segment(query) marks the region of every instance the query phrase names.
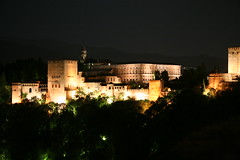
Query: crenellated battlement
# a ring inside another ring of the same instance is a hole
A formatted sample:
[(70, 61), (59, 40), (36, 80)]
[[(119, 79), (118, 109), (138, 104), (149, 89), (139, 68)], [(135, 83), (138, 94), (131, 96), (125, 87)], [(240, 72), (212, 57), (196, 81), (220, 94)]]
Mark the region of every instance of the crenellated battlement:
[(230, 47), (229, 49), (228, 47), (228, 51), (229, 55), (230, 53), (234, 53), (239, 52), (240, 54), (240, 47)]
[(50, 60), (49, 59), (48, 64), (57, 64), (70, 63), (77, 63), (77, 60)]

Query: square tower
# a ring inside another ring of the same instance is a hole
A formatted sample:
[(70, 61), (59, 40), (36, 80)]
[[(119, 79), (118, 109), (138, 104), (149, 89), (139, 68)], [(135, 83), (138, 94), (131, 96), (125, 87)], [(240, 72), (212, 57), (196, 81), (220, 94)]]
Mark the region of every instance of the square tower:
[(163, 88), (163, 81), (159, 80), (153, 80), (149, 81), (149, 100), (152, 101), (156, 101), (159, 97), (163, 96), (161, 94), (161, 92)]
[(231, 73), (240, 74), (240, 47), (231, 47), (233, 48), (228, 48), (228, 73)]
[(61, 103), (65, 103), (68, 95), (72, 95), (68, 92), (74, 92), (76, 91), (78, 75), (78, 65), (76, 60), (54, 60), (52, 61), (48, 61), (48, 87), (49, 101), (51, 102)]

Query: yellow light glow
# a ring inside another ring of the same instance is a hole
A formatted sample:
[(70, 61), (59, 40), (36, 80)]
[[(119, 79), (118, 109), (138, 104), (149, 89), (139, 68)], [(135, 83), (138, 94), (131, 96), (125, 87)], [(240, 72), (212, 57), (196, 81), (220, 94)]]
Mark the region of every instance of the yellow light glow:
[(108, 98), (107, 101), (108, 105), (109, 104), (113, 103), (113, 99), (112, 98)]
[(66, 103), (66, 98), (62, 96), (59, 96), (56, 101), (56, 103), (62, 104), (60, 103)]
[(209, 89), (206, 89), (202, 92), (204, 93), (202, 94), (207, 96), (209, 92)]
[(74, 99), (76, 96), (76, 90), (72, 91), (70, 96), (72, 97), (70, 98)]
[(108, 140), (107, 139), (107, 137), (103, 135), (100, 135), (101, 139), (104, 141)]
[(127, 91), (124, 95), (123, 99), (126, 100), (130, 97), (133, 96), (128, 92)]
[(22, 102), (20, 98), (13, 98), (12, 100), (12, 104), (19, 103), (21, 103)]
[(136, 95), (136, 100), (142, 100), (146, 99), (147, 95), (146, 97), (146, 94), (142, 93), (136, 93), (135, 97)]

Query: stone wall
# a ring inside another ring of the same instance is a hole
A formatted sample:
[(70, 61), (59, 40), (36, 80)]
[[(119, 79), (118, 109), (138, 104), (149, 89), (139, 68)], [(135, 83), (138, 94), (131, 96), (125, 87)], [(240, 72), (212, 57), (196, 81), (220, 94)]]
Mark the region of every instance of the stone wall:
[(22, 101), (22, 95), (25, 94), (27, 99), (30, 100), (34, 97), (41, 99), (43, 94), (46, 94), (47, 90), (46, 89), (41, 87), (40, 84), (40, 82), (33, 82), (31, 83), (13, 83), (12, 86), (12, 103), (21, 103)]
[(125, 91), (125, 96), (128, 97), (133, 98), (137, 100), (143, 100), (147, 99), (148, 101), (149, 97), (149, 89), (127, 89), (126, 93)]
[(225, 85), (222, 84), (224, 84), (234, 82), (236, 82), (237, 74), (225, 73), (215, 73), (213, 74), (209, 74), (208, 79), (209, 83), (208, 88), (213, 88), (217, 90), (223, 90)]

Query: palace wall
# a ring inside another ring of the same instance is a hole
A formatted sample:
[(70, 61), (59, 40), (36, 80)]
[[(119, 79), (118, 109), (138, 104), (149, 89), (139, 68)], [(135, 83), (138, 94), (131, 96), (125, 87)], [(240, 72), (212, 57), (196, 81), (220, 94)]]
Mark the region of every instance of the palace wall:
[(125, 92), (126, 96), (126, 97), (135, 98), (133, 99), (139, 100), (143, 100), (147, 99), (148, 101), (149, 97), (149, 89), (128, 89), (126, 93)]
[[(170, 81), (171, 80), (177, 78), (179, 78), (181, 75), (181, 65), (160, 64), (142, 63), (130, 63), (128, 64), (117, 64), (97, 65), (93, 65), (92, 68), (95, 72), (96, 76), (100, 71), (101, 70), (109, 70), (109, 72), (112, 68), (112, 74), (118, 75), (121, 78), (122, 82), (129, 83), (127, 82), (133, 81), (145, 83), (147, 83), (151, 80), (154, 80), (154, 73), (155, 71), (159, 71), (160, 73), (166, 70), (168, 73)], [(99, 70), (99, 72), (95, 71), (98, 70)]]
[[(104, 81), (102, 82), (87, 82), (83, 76), (83, 72), (78, 72), (78, 62), (75, 60), (55, 60), (53, 61), (48, 61), (48, 75), (47, 90), (46, 85), (41, 87), (39, 83), (13, 83), (12, 88), (12, 103), (21, 103), (22, 99), (22, 93), (27, 93), (27, 99), (31, 100), (30, 99), (35, 96), (40, 99), (43, 93), (46, 95), (46, 102), (66, 103), (66, 100), (75, 98), (77, 90), (81, 88), (85, 93), (96, 97), (102, 95), (110, 97), (114, 97), (117, 99), (126, 99), (129, 97), (139, 100), (147, 99), (154, 100), (161, 96), (162, 84), (160, 80), (156, 81), (152, 81), (154, 78), (154, 71), (159, 70), (161, 71), (168, 70), (170, 74), (177, 74), (171, 76), (179, 77), (181, 72), (181, 66), (169, 65), (147, 64), (139, 64), (109, 65), (104, 66), (101, 65), (99, 69), (101, 70), (101, 68), (109, 70), (107, 67), (111, 66), (113, 71), (118, 75), (111, 76), (113, 75), (96, 76)], [(137, 81), (141, 81), (146, 83), (150, 83), (150, 89), (128, 89), (128, 84), (122, 83), (122, 79), (124, 82)], [(45, 88), (43, 90), (40, 88)]]
[(209, 84), (208, 86), (209, 88), (213, 88), (217, 90), (222, 90), (224, 89), (224, 85), (222, 84), (225, 84), (229, 82), (236, 82), (236, 80), (237, 74), (223, 73), (216, 73), (212, 74), (209, 74), (208, 79)]
[(26, 96), (25, 98), (30, 100), (34, 97), (39, 98), (37, 99), (42, 99), (42, 95), (46, 95), (47, 90), (45, 85), (41, 84), (39, 83), (41, 82), (34, 82), (30, 83), (13, 83), (12, 86), (12, 103), (20, 103), (22, 102), (23, 94), (26, 94)]

